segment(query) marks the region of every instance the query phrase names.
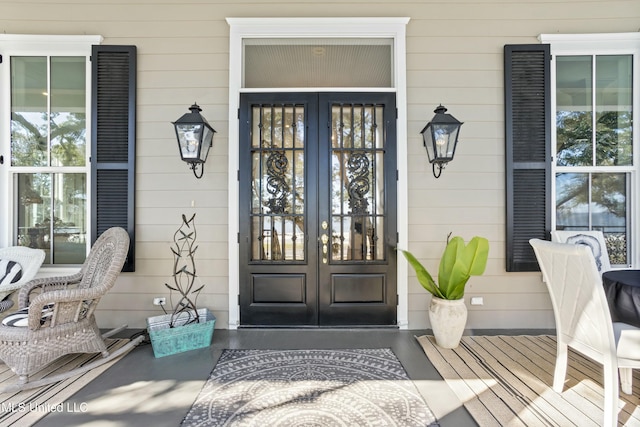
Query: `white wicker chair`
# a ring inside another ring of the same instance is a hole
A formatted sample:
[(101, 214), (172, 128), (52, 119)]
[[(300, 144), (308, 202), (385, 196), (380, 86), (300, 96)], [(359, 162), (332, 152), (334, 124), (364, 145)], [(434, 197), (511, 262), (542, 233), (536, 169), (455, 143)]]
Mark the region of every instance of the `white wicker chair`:
[(617, 426), (619, 385), (625, 394), (632, 394), (632, 369), (640, 369), (640, 329), (621, 322), (613, 323), (599, 272), (590, 248), (585, 245), (551, 242), (531, 238), (530, 243), (533, 248), (550, 295), (555, 318), (557, 341), (557, 355), (552, 388), (559, 393), (563, 391), (567, 369), (569, 347), (587, 356), (603, 366), (604, 402), (604, 417), (602, 426), (607, 427)]
[(34, 278), (43, 262), (45, 257), (45, 252), (41, 249), (37, 249), (21, 246), (11, 246), (13, 247), (0, 248), (0, 260), (5, 260), (17, 262), (20, 266), (22, 275), (20, 279), (12, 283), (5, 283), (0, 286), (0, 312), (3, 312), (13, 306), (13, 300), (8, 298), (12, 293)]
[[(104, 232), (95, 242), (80, 271), (73, 275), (34, 279), (20, 289), (18, 301), (20, 309), (28, 308), (26, 315), (28, 326), (10, 326), (0, 323), (0, 359), (5, 362), (19, 378), (18, 383), (1, 388), (0, 392), (14, 391), (59, 381), (81, 372), (85, 372), (107, 362), (129, 350), (141, 341), (142, 337), (132, 341), (115, 352), (109, 354), (103, 339), (125, 327), (101, 335), (94, 314), (98, 302), (113, 286), (124, 264), (129, 245), (129, 235), (123, 228), (113, 227)], [(102, 353), (103, 358), (90, 364), (75, 369), (67, 373), (30, 382), (29, 377), (60, 357), (71, 353)], [(48, 317), (43, 316), (43, 307), (53, 304)]]
[(551, 241), (562, 243), (581, 244), (590, 247), (594, 256), (599, 273), (602, 273), (610, 270), (611, 266), (605, 239), (603, 231), (592, 230), (590, 231), (582, 230), (555, 230), (551, 232)]

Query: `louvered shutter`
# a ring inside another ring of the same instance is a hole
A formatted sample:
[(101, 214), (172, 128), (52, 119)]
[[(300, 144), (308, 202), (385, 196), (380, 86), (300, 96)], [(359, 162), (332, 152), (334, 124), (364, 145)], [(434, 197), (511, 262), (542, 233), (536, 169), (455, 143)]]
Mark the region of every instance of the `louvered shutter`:
[(135, 200), (135, 158), (136, 114), (136, 46), (94, 45), (92, 49), (92, 131), (91, 154), (92, 194), (92, 244), (104, 231), (113, 226), (120, 226), (127, 230), (130, 236), (131, 243), (123, 271), (135, 271), (135, 220), (134, 216)]
[(532, 238), (548, 239), (551, 225), (551, 202), (550, 103), (550, 52), (549, 45), (506, 45), (504, 49), (505, 87), (506, 188), (506, 271), (538, 271), (539, 267), (533, 251), (528, 242)]

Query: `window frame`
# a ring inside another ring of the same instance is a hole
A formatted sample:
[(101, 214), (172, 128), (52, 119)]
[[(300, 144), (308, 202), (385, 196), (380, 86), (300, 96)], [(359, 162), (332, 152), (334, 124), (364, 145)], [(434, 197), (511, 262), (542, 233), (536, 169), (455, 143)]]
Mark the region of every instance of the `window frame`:
[[(552, 199), (550, 217), (552, 230), (556, 229), (556, 174), (564, 172), (585, 173), (589, 172), (600, 173), (630, 173), (629, 188), (626, 196), (633, 199), (627, 200), (628, 210), (627, 223), (629, 227), (626, 234), (631, 237), (628, 246), (629, 260), (629, 268), (633, 267), (637, 268), (640, 264), (640, 238), (633, 238), (640, 228), (640, 198), (638, 194), (640, 187), (640, 112), (640, 37), (639, 33), (617, 33), (615, 34), (575, 34), (571, 35), (553, 34), (543, 34), (539, 36), (539, 40), (550, 45), (551, 57), (550, 82), (551, 114), (551, 164), (550, 189)], [(601, 55), (632, 55), (632, 81), (633, 87), (632, 100), (633, 104), (632, 123), (632, 145), (633, 149), (632, 166), (619, 166), (615, 167), (597, 166), (558, 166), (556, 162), (557, 144), (556, 111), (556, 59), (560, 56), (578, 56), (583, 55), (593, 57)]]
[[(0, 88), (9, 94), (11, 79), (10, 58), (14, 56), (41, 56), (49, 58), (59, 56), (83, 56), (87, 59), (85, 79), (86, 83), (86, 139), (85, 166), (77, 167), (54, 167), (50, 166), (33, 168), (27, 166), (15, 167), (11, 166), (11, 126), (3, 126), (0, 132), (0, 154), (5, 159), (0, 170), (0, 201), (2, 201), (2, 217), (7, 219), (0, 224), (0, 246), (4, 247), (16, 244), (13, 240), (13, 229), (16, 218), (14, 177), (19, 173), (41, 172), (46, 173), (67, 172), (72, 173), (80, 172), (85, 174), (87, 197), (91, 201), (91, 174), (90, 153), (92, 129), (91, 116), (91, 65), (90, 58), (93, 45), (100, 44), (103, 40), (102, 36), (96, 35), (66, 36), (40, 35), (26, 35), (0, 34)], [(0, 122), (9, 124), (11, 117), (11, 97), (5, 97), (0, 103)], [(90, 236), (91, 218), (92, 212), (89, 204), (87, 204), (87, 236)], [(72, 265), (57, 265), (51, 264), (42, 269), (54, 268), (56, 273), (60, 273), (60, 269), (71, 268)], [(87, 252), (90, 243), (87, 238)]]

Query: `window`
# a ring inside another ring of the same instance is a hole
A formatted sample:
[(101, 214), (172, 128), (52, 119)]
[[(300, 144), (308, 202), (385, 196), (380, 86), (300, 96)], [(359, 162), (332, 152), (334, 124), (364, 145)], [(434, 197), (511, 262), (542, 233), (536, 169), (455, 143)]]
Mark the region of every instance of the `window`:
[(85, 259), (88, 226), (87, 191), (88, 162), (86, 109), (87, 87), (87, 58), (83, 56), (11, 56), (10, 61), (10, 107), (11, 115), (9, 180), (16, 206), (12, 230), (12, 240), (20, 245), (43, 249), (46, 253), (45, 264), (81, 264)]
[[(375, 87), (386, 88), (393, 87), (393, 38), (245, 38), (243, 42), (243, 87), (247, 88), (338, 87)], [(353, 71), (345, 74), (344, 69)]]
[[(43, 249), (47, 254), (44, 265), (82, 265), (93, 241), (110, 226), (116, 225), (133, 230), (132, 216), (126, 215), (133, 207), (133, 156), (134, 139), (130, 138), (132, 125), (130, 118), (130, 89), (135, 82), (130, 76), (135, 64), (135, 50), (124, 49), (127, 61), (97, 60), (108, 47), (98, 46), (100, 36), (32, 36), (0, 35), (0, 92), (10, 94), (0, 108), (1, 133), (0, 138), (0, 196), (3, 221), (0, 230), (0, 246), (19, 245)], [(102, 117), (115, 117), (120, 121), (110, 124), (109, 135), (118, 135), (118, 129), (124, 129), (124, 138), (103, 137), (99, 127)], [(101, 161), (102, 153), (111, 151), (125, 152), (124, 162), (111, 159)], [(121, 173), (124, 169), (124, 180), (109, 181), (101, 178), (106, 174)], [(108, 73), (115, 83), (104, 83), (100, 76)], [(109, 200), (115, 186), (119, 189), (118, 200)], [(106, 199), (110, 203), (99, 206), (99, 202)], [(124, 96), (116, 96), (124, 91)]]
[(606, 237), (612, 265), (636, 266), (640, 264), (640, 239), (634, 238), (640, 225), (639, 174), (638, 108), (639, 88), (640, 34), (555, 35), (541, 35), (539, 45), (505, 45), (506, 208), (507, 212), (506, 243), (507, 271), (538, 271), (537, 261), (527, 241), (532, 238), (548, 239), (551, 229), (602, 230)]
[(632, 97), (633, 89), (633, 55), (628, 54), (612, 55), (556, 55), (555, 60), (555, 180), (555, 228), (561, 230), (598, 230), (603, 231), (612, 265), (630, 265), (631, 261), (629, 241), (634, 200), (634, 177), (637, 171), (633, 161)]

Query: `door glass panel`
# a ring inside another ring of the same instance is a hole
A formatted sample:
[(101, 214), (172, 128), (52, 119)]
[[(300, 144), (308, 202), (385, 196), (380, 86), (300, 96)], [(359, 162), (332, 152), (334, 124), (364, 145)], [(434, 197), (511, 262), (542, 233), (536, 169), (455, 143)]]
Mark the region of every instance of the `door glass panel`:
[(368, 261), (383, 260), (385, 256), (383, 241), (384, 229), (384, 170), (383, 155), (384, 139), (378, 123), (383, 123), (383, 107), (370, 105), (341, 104), (332, 106), (331, 135), (331, 226), (331, 261)]
[(252, 174), (251, 233), (252, 261), (305, 261), (305, 193), (304, 168), (305, 118), (303, 105), (262, 105), (252, 107)]

